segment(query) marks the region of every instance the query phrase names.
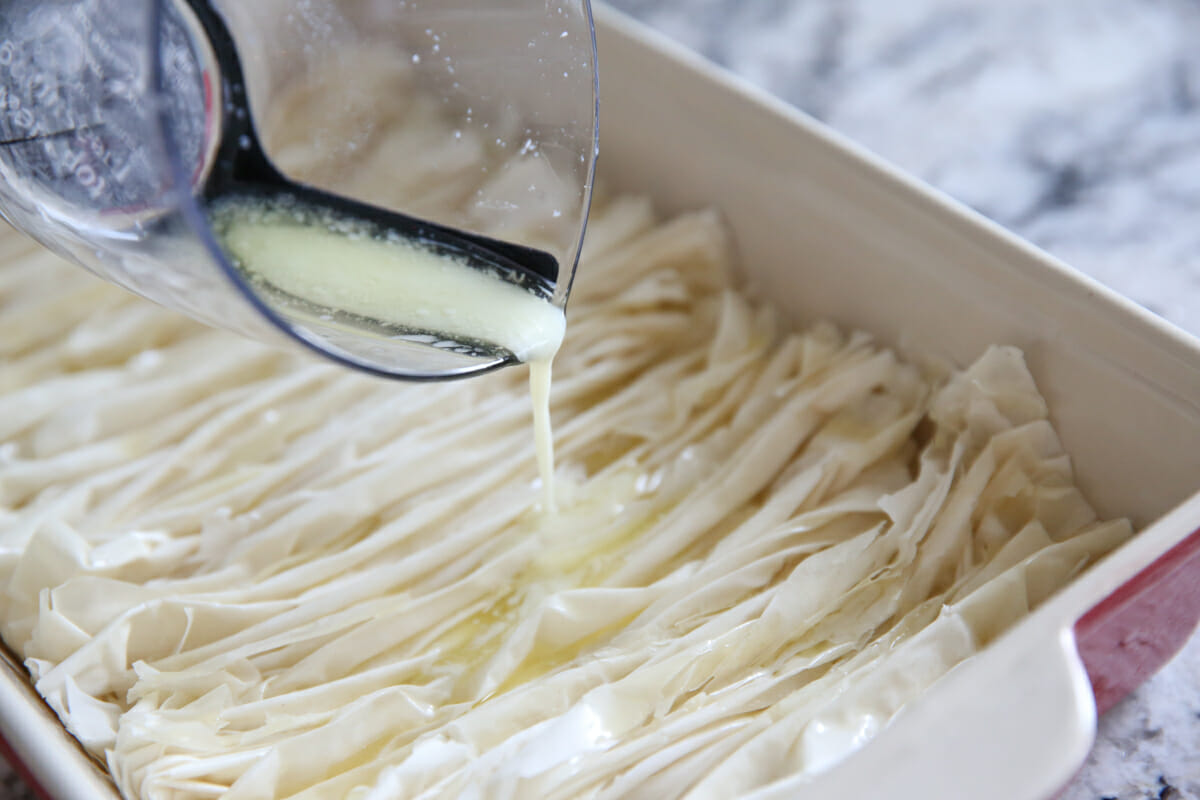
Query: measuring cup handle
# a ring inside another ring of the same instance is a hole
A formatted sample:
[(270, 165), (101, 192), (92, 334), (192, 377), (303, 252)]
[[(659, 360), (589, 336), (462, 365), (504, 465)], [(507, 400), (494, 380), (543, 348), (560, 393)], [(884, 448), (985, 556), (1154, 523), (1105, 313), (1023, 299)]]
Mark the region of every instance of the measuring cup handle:
[(212, 168), (205, 180), (203, 195), (207, 199), (218, 197), (238, 184), (251, 183), (277, 186), (286, 180), (265, 155), (253, 123), (246, 82), (232, 35), (224, 21), (207, 0), (185, 0), (202, 27), (216, 55), (215, 64), (219, 65), (219, 74), (206, 73), (206, 115), (219, 115), (219, 145)]

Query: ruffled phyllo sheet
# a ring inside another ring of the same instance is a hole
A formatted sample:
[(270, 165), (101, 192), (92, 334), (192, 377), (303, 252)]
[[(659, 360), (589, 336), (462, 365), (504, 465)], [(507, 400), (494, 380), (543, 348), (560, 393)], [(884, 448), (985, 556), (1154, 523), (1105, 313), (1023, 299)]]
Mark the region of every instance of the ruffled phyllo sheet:
[(595, 213), (553, 382), (559, 512), (540, 509), (524, 367), (445, 385), (389, 383), (202, 327), (104, 284), (7, 232), (0, 239), (0, 344), (5, 354), (0, 401), (0, 572), (4, 642), (24, 660), (37, 689), (128, 798), (711, 797), (751, 793), (789, 775), (816, 773), (864, 743), (907, 702), (1132, 533), (1127, 522), (1099, 522), (1081, 494), (1019, 351), (994, 347), (961, 372), (916, 367), (862, 334), (844, 334), (823, 323), (796, 330), (733, 289), (726, 238), (717, 216), (705, 212), (656, 223), (646, 202), (624, 198), (602, 204)]
[[(815, 774), (862, 745), (912, 699), (1132, 533), (1126, 521), (1100, 522), (1073, 484), (1071, 467), (1019, 351), (994, 347), (960, 372), (904, 360), (866, 335), (819, 324), (796, 327), (737, 290), (725, 229), (713, 212), (657, 221), (645, 199), (598, 200), (569, 306), (566, 342), (553, 366), (558, 512), (541, 509), (525, 367), (446, 384), (391, 383), (209, 329), (99, 282), (6, 230), (0, 238), (0, 632), (50, 706), (129, 798), (646, 798), (747, 796), (780, 780)], [(336, 170), (305, 146), (304, 132), (324, 120), (318, 93), (300, 93), (275, 126), (275, 155), (294, 174), (381, 203), (416, 197), (418, 213), (489, 198), (514, 180), (542, 187), (527, 240), (549, 216), (556, 177), (535, 154), (482, 174), (486, 143), (438, 129), (438, 110), (419, 100)], [(401, 94), (366, 58), (353, 76), (367, 99)], [(481, 229), (494, 225), (484, 201), (471, 207)], [(798, 292), (812, 265), (797, 254)]]

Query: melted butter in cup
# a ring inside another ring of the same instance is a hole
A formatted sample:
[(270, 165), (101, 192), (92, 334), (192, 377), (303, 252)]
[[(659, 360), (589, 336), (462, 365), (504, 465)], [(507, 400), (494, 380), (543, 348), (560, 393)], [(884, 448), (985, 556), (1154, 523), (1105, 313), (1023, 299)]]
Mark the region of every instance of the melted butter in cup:
[(529, 363), (536, 449), (545, 510), (554, 510), (553, 453), (549, 411), (551, 362), (566, 333), (564, 311), (534, 292), (504, 278), (498, 270), (472, 264), (463, 256), (440, 252), (420, 242), (393, 234), (380, 234), (365, 223), (339, 217), (325, 210), (239, 197), (213, 207), (212, 226), (223, 251), (260, 298), (284, 317), (303, 321), (304, 316), (349, 318), (365, 331), (422, 334), (459, 343), (466, 348), (506, 351), (518, 360)]

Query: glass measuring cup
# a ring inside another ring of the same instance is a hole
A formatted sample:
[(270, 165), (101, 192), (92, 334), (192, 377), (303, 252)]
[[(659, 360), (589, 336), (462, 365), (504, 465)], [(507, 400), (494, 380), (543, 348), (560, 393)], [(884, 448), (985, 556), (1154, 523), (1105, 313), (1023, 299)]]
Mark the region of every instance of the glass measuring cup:
[[(289, 338), (352, 366), (391, 376), (415, 379), (465, 376), (513, 362), (513, 356), (422, 331), (319, 313), (302, 314), (266, 295), (236, 268), (219, 245), (203, 199), (232, 131), (244, 130), (248, 115), (269, 160), (287, 177), (344, 198), (549, 254), (558, 267), (545, 292), (559, 308), (565, 305), (586, 222), (595, 156), (595, 50), (588, 0), (257, 0), (52, 0), (8, 5), (0, 17), (0, 212), (14, 225), (104, 278), (203, 321), (258, 338)], [(250, 114), (239, 100), (195, 11), (216, 10), (235, 42)]]

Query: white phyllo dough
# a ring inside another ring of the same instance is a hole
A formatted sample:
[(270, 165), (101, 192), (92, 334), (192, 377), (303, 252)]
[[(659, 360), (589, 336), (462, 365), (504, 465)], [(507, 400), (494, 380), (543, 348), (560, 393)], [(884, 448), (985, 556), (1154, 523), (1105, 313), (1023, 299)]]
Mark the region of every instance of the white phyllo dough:
[(202, 328), (104, 285), (5, 233), (0, 281), (0, 344), (6, 356), (0, 400), (0, 573), (4, 640), (26, 663), (39, 691), (130, 798), (735, 796), (797, 771), (819, 771), (869, 739), (901, 706), (1130, 534), (1126, 522), (1100, 523), (1072, 483), (1072, 473), (1019, 351), (994, 348), (963, 372), (934, 378), (869, 340), (822, 324), (795, 332), (730, 288), (725, 238), (714, 214), (697, 214), (654, 225), (644, 202), (620, 199), (597, 210), (554, 379), (559, 513), (541, 510), (524, 367), (444, 385), (389, 383)]
[[(1019, 351), (994, 347), (960, 372), (915, 366), (868, 337), (822, 324), (794, 326), (737, 290), (727, 237), (716, 213), (698, 213), (658, 222), (644, 199), (612, 198), (595, 206), (553, 377), (557, 513), (542, 506), (525, 366), (445, 385), (388, 382), (202, 327), (95, 280), (7, 231), (0, 238), (0, 631), (50, 705), (128, 798), (639, 798), (746, 796), (786, 776), (819, 772), (863, 745), (907, 703), (1132, 533), (1126, 521), (1101, 522), (1074, 486), (1071, 467)], [(417, 134), (401, 132), (330, 175), (370, 193), (422, 189), (427, 206), (475, 197), (470, 170), (449, 156), (439, 168), (399, 156)], [(306, 152), (284, 141), (279, 157), (304, 173)], [(797, 255), (796, 281), (819, 266)], [(301, 102), (289, 129), (306, 124)]]

